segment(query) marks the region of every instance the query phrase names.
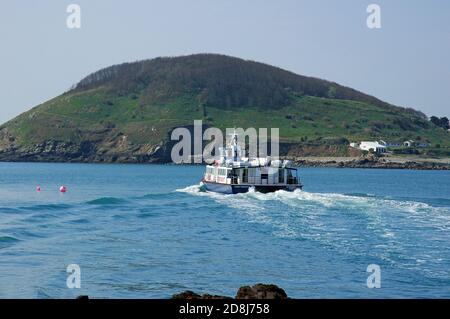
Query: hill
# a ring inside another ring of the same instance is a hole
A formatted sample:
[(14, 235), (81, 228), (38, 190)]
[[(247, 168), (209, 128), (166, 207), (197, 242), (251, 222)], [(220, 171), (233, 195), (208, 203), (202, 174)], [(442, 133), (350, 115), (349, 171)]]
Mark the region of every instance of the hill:
[(188, 56), (163, 58), (120, 64), (100, 70), (84, 78), (69, 91), (26, 112), (0, 126), (0, 160), (56, 161), (135, 162), (168, 161), (170, 153), (170, 133), (175, 127), (192, 125), (194, 119), (201, 119), (206, 126), (227, 127), (279, 127), (283, 152), (292, 154), (306, 152), (329, 155), (348, 155), (347, 142), (365, 139), (403, 140), (414, 139), (445, 147), (450, 147), (449, 133), (430, 122), (420, 111), (395, 106), (350, 88), (324, 80), (300, 75), (265, 64), (222, 55), (210, 54), (197, 54)]

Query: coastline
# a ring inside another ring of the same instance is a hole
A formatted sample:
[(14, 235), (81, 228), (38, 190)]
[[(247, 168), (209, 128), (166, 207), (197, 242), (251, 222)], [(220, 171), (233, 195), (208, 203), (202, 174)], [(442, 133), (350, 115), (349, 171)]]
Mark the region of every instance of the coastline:
[(348, 168), (366, 168), (389, 169), (400, 169), (423, 170), (450, 170), (450, 158), (425, 158), (409, 156), (410, 157), (400, 157), (389, 156), (385, 157), (294, 157), (287, 158), (294, 162), (297, 166), (304, 167), (325, 167)]
[[(279, 158), (293, 161), (296, 166), (303, 167), (320, 167), (343, 168), (358, 168), (381, 169), (398, 169), (421, 170), (450, 170), (450, 158), (428, 158), (413, 156), (403, 157), (397, 156), (375, 157), (360, 157), (356, 156), (352, 157), (314, 156), (295, 157), (289, 156), (282, 156)], [(97, 158), (89, 158), (67, 159), (63, 157), (37, 158), (31, 158), (11, 157), (9, 158), (0, 158), (0, 163), (8, 163), (12, 162), (19, 163), (75, 163), (98, 164), (155, 164), (178, 165), (204, 165), (202, 164), (175, 164), (165, 159), (153, 158), (144, 160), (135, 158), (120, 158), (116, 160)]]

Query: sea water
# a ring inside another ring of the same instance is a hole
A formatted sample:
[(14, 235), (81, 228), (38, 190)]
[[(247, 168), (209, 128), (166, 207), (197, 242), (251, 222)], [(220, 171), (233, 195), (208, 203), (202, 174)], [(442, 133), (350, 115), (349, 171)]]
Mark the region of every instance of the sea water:
[[(93, 298), (166, 298), (184, 290), (233, 296), (240, 286), (271, 282), (281, 287), (293, 298), (333, 298), (450, 297), (450, 172), (370, 169), (305, 168), (298, 170), (304, 186), (304, 191), (226, 195), (202, 192), (198, 184), (205, 167), (199, 166), (12, 163), (0, 163), (0, 298), (72, 298), (79, 295), (88, 295)], [(67, 287), (67, 265), (75, 264), (80, 267), (80, 289)], [(380, 288), (368, 289), (367, 278), (372, 274), (366, 270), (371, 263), (380, 266)], [(64, 195), (58, 191), (63, 184), (69, 189)]]

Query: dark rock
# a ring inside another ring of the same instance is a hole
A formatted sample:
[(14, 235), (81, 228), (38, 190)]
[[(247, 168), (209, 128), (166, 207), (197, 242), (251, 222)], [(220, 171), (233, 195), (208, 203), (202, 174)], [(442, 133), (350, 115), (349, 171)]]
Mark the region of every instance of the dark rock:
[(205, 294), (203, 295), (202, 295), (201, 299), (234, 299), (231, 297), (227, 296), (215, 295)]
[(196, 299), (232, 299), (231, 297), (215, 295), (206, 294), (202, 295), (197, 294), (192, 291), (185, 291), (183, 292), (178, 294), (174, 294), (172, 297), (172, 299), (185, 299), (189, 300)]
[[(281, 288), (275, 285), (271, 284), (260, 284), (262, 283), (251, 286), (253, 287), (247, 286), (240, 287), (236, 295), (235, 299), (288, 299), (286, 292)], [(214, 295), (206, 294), (200, 295), (191, 291), (185, 291), (178, 294), (174, 294), (171, 299), (230, 299), (234, 299), (226, 296)]]
[(76, 299), (79, 300), (89, 300), (89, 296), (87, 295), (79, 295), (81, 296), (77, 296)]
[(197, 294), (192, 291), (184, 291), (184, 292), (177, 294), (172, 295), (172, 299), (201, 299), (201, 295)]
[(284, 290), (275, 285), (257, 284), (251, 287), (249, 286), (244, 286), (239, 289), (236, 295), (235, 299), (287, 299), (287, 295)]

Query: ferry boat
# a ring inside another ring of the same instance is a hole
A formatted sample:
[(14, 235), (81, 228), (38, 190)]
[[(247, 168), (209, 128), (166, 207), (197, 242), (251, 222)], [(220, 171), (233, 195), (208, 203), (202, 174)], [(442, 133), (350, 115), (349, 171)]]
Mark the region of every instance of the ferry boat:
[(292, 167), (292, 161), (282, 160), (272, 160), (268, 157), (248, 159), (250, 158), (241, 157), (242, 150), (238, 144), (237, 138), (237, 134), (231, 134), (231, 140), (227, 147), (219, 149), (220, 159), (215, 161), (213, 165), (206, 165), (206, 171), (201, 182), (203, 188), (207, 191), (229, 194), (244, 193), (252, 189), (258, 192), (266, 193), (273, 192), (278, 190), (293, 191), (297, 189), (302, 189), (302, 185), (299, 180), (297, 168)]

